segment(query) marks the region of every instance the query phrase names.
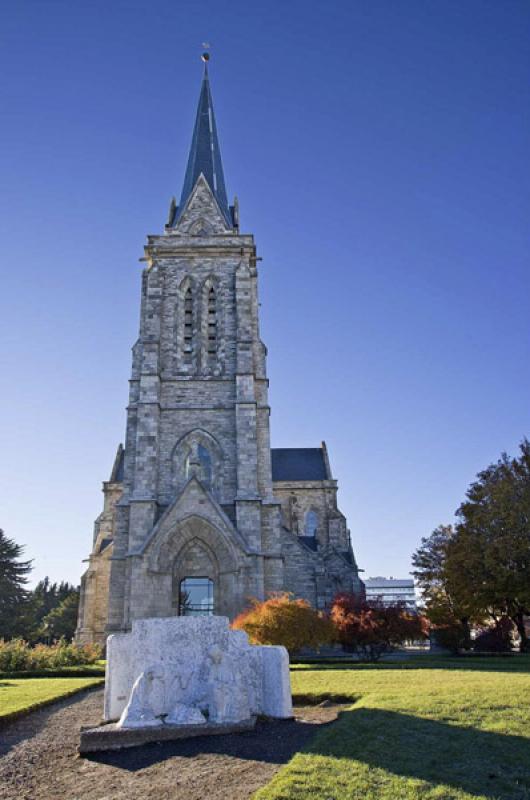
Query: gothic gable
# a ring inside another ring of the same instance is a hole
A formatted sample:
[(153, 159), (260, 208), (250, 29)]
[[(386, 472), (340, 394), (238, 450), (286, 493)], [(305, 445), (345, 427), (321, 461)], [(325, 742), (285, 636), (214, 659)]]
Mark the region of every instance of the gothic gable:
[(215, 197), (204, 175), (201, 172), (192, 191), (174, 226), (171, 230), (176, 233), (197, 236), (209, 236), (226, 233), (232, 230), (222, 213)]
[(213, 551), (220, 564), (228, 565), (238, 561), (240, 556), (247, 552), (245, 543), (226, 515), (196, 477), (192, 477), (172, 505), (167, 509), (138, 553), (147, 557), (150, 569), (163, 572), (167, 570), (167, 566), (187, 542), (194, 538), (199, 538)]

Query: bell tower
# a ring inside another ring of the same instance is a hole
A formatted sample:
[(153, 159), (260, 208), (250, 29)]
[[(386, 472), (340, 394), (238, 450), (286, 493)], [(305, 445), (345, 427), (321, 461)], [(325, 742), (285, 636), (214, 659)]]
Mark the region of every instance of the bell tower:
[(218, 575), (214, 593), (214, 612), (234, 616), (251, 597), (263, 598), (267, 592), (283, 589), (280, 507), (272, 493), (266, 349), (259, 336), (256, 247), (252, 235), (240, 233), (237, 201), (228, 203), (207, 65), (205, 64), (194, 129), (180, 201), (171, 200), (168, 220), (163, 234), (149, 236), (144, 255), (139, 339), (134, 347), (125, 446), (123, 494), (116, 508), (116, 524), (110, 581), (108, 630), (124, 630), (134, 618), (180, 613), (171, 576), (183, 573), (177, 561), (191, 558), (185, 544), (195, 538), (194, 549), (207, 547), (212, 564), (220, 561), (218, 550), (229, 550), (230, 575)]
[(185, 614), (217, 614), (234, 618), (254, 598), (263, 599), (272, 592), (289, 591), (318, 608), (327, 608), (338, 591), (363, 592), (345, 518), (337, 508), (337, 483), (332, 477), (326, 448), (275, 449), (271, 457), (266, 349), (260, 337), (256, 246), (252, 234), (241, 233), (237, 200), (229, 206), (205, 53), (205, 64), (192, 139), (180, 200), (172, 199), (164, 232), (148, 236), (142, 273), (139, 337), (133, 348), (125, 447), (119, 448), (110, 480), (104, 484), (105, 508), (96, 521), (93, 548), (82, 583), (77, 642), (104, 641), (109, 632), (129, 630), (134, 619)]

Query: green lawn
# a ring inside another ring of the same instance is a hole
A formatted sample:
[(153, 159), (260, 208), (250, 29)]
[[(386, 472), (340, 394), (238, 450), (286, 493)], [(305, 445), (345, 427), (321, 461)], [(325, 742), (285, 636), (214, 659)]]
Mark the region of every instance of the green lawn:
[(337, 721), (319, 729), (306, 750), (296, 755), (255, 798), (261, 800), (389, 800), (483, 800), (530, 800), (530, 658), (459, 660), (416, 657), (407, 662), (384, 665), (330, 666), (299, 665), (292, 668), (293, 694), (301, 696), (351, 698), (352, 705), (346, 708)]
[(73, 694), (82, 689), (104, 683), (101, 678), (27, 678), (5, 679), (0, 680), (0, 723), (13, 719), (25, 712), (39, 708), (53, 701)]

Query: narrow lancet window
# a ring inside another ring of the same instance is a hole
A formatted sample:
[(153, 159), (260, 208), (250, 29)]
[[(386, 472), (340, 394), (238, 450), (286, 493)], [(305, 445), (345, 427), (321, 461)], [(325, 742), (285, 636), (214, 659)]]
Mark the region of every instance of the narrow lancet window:
[(184, 298), (184, 321), (183, 344), (183, 349), (184, 361), (191, 364), (193, 352), (193, 300), (191, 288), (188, 288), (185, 293)]
[(207, 355), (209, 361), (213, 361), (216, 359), (217, 351), (217, 305), (215, 288), (211, 287), (208, 292), (207, 307)]

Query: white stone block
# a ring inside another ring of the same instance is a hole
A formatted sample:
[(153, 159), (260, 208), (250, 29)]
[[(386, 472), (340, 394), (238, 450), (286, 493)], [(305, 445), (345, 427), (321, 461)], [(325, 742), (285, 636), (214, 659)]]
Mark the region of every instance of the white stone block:
[(136, 620), (130, 633), (114, 635), (108, 638), (105, 696), (105, 720), (119, 720), (118, 727), (133, 728), (160, 725), (193, 725), (208, 722), (223, 724), (240, 723), (260, 714), (280, 718), (292, 717), (288, 654), (284, 647), (251, 646), (244, 631), (231, 631), (227, 617), (177, 617)]
[(287, 648), (280, 646), (261, 646), (262, 674), (263, 685), (261, 713), (267, 716), (277, 718), (291, 718), (293, 714), (292, 699), (289, 668), (289, 658)]

